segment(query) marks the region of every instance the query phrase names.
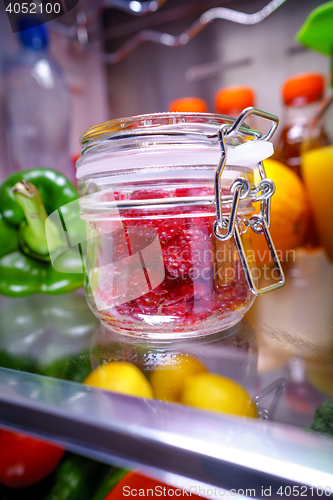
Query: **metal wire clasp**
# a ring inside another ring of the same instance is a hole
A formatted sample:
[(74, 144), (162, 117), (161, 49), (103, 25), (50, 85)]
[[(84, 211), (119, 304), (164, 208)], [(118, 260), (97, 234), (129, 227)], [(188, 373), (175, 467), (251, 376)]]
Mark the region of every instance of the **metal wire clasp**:
[[(256, 295), (261, 295), (267, 293), (283, 286), (285, 282), (284, 274), (269, 231), (270, 221), (270, 199), (275, 191), (275, 186), (273, 180), (266, 178), (265, 172), (262, 162), (259, 163), (259, 169), (261, 180), (254, 189), (251, 190), (249, 182), (246, 178), (240, 177), (234, 180), (231, 185), (231, 192), (233, 196), (229, 217), (223, 216), (222, 207), (222, 178), (223, 172), (227, 159), (227, 149), (225, 137), (231, 135), (240, 129), (245, 119), (251, 114), (258, 116), (272, 122), (267, 134), (255, 133), (255, 140), (265, 141), (270, 139), (276, 130), (278, 123), (278, 117), (269, 113), (251, 107), (243, 110), (232, 125), (225, 124), (221, 126), (218, 132), (218, 136), (222, 153), (217, 168), (215, 178), (216, 220), (213, 227), (213, 231), (217, 239), (224, 242), (234, 236), (236, 245), (245, 274), (250, 290)], [(242, 242), (240, 233), (237, 224), (237, 215), (240, 200), (251, 196), (253, 201), (261, 201), (260, 214), (252, 216), (248, 224), (255, 233), (264, 235), (278, 276), (277, 282), (261, 289), (257, 288), (252, 276), (252, 270), (247, 258)]]

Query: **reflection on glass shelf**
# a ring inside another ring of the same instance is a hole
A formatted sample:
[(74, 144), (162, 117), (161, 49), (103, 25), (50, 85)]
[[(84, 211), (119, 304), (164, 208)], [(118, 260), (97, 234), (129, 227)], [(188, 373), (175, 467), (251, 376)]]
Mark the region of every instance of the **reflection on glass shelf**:
[(98, 322), (88, 308), (84, 296), (78, 292), (59, 296), (43, 295), (33, 295), (26, 297), (18, 298), (0, 297), (0, 366), (18, 370), (32, 372), (60, 378), (68, 378), (81, 382), (90, 370), (89, 349), (90, 337), (97, 327)]
[(333, 267), (322, 250), (311, 251), (297, 250), (295, 262), (289, 262), (285, 269), (286, 285), (272, 295), (266, 295), (259, 298), (247, 314), (246, 319), (251, 325), (257, 337), (259, 354), (258, 359), (259, 387), (280, 376), (286, 377), (287, 383), (286, 390), (275, 416), (278, 421), (304, 427), (310, 425), (316, 406), (333, 396)]
[[(91, 340), (91, 357), (92, 367), (95, 368), (99, 365), (112, 361), (126, 361), (134, 364), (139, 367), (149, 380), (154, 370), (158, 366), (177, 368), (177, 361), (182, 357), (191, 360), (198, 360), (207, 371), (231, 378), (243, 386), (253, 397), (255, 392), (255, 384), (257, 369), (257, 342), (252, 329), (249, 324), (243, 321), (231, 328), (222, 332), (207, 336), (169, 341), (165, 340), (155, 340), (123, 336), (102, 326), (97, 329)], [(185, 376), (184, 372), (179, 376)]]
[(0, 393), (1, 407), (0, 424), (32, 432), (63, 444), (71, 451), (108, 463), (127, 468), (141, 466), (177, 474), (225, 489), (271, 487), (276, 490), (282, 485), (297, 483), (316, 486), (331, 484), (333, 460), (333, 441), (292, 427), (257, 419), (247, 419), (210, 412), (205, 412), (182, 405), (162, 402), (152, 399), (135, 398), (98, 389), (69, 381), (0, 368)]
[[(320, 484), (328, 478), (333, 454), (331, 440), (302, 430), (311, 423), (315, 409), (322, 402), (332, 397), (333, 317), (332, 305), (333, 269), (321, 251), (310, 253), (298, 252), (296, 261), (286, 269), (287, 280), (285, 287), (274, 294), (258, 298), (244, 321), (229, 330), (213, 335), (193, 339), (154, 342), (132, 337), (124, 337), (101, 327), (89, 309), (81, 292), (60, 296), (33, 296), (17, 299), (0, 297), (0, 368), (0, 379), (1, 423), (28, 430), (63, 442), (75, 451), (118, 465), (152, 467), (198, 479), (209, 484), (235, 487), (232, 479), (248, 468), (242, 482), (246, 488), (252, 483), (263, 484), (263, 477), (268, 474), (267, 484), (271, 485), (273, 476), (307, 482), (311, 470), (311, 484)], [(245, 387), (252, 397), (259, 395), (263, 413), (277, 403), (273, 422), (257, 419), (246, 419), (201, 411), (171, 402), (135, 398), (100, 390), (73, 382), (82, 382), (94, 368), (110, 361), (127, 361), (139, 367), (149, 380), (156, 365), (164, 364), (181, 355), (197, 359), (208, 371), (229, 377)], [(315, 446), (320, 452), (321, 459), (310, 457)], [(214, 476), (214, 470), (225, 470), (224, 476)], [(276, 389), (264, 396), (271, 383)], [(279, 392), (285, 381), (286, 385), (284, 393)]]
[(311, 252), (301, 250), (296, 253), (295, 262), (290, 262), (285, 269), (286, 277), (286, 283), (283, 288), (259, 298), (247, 314), (247, 319), (255, 330), (259, 343), (267, 351), (286, 358), (294, 356), (298, 356), (308, 360), (329, 361), (333, 355), (333, 336), (332, 332), (333, 322), (333, 266), (327, 259), (323, 251), (319, 250)]
[[(184, 403), (183, 398), (185, 383), (190, 377), (204, 372), (210, 375), (220, 377), (222, 395), (231, 401), (231, 391), (239, 389), (231, 387), (228, 381), (237, 383), (249, 403), (237, 409), (237, 403), (217, 403), (216, 387), (211, 378), (204, 383), (204, 393), (191, 391), (192, 405), (216, 411), (230, 411), (237, 414), (269, 419), (273, 420), (273, 413), (284, 389), (285, 382), (281, 377), (261, 389), (259, 394), (256, 387), (258, 356), (257, 342), (251, 326), (245, 321), (219, 333), (196, 338), (173, 340), (150, 340), (121, 335), (103, 327), (90, 312), (84, 297), (80, 292), (63, 296), (49, 296), (45, 295), (15, 299), (3, 298), (0, 305), (3, 321), (0, 330), (0, 366), (61, 379), (83, 382), (90, 373), (100, 365), (115, 362), (127, 362), (138, 369), (151, 389), (153, 398), (169, 402)], [(107, 383), (106, 388), (122, 391), (127, 383), (126, 379), (122, 388), (115, 388)], [(211, 403), (207, 402), (207, 390), (214, 394)]]
[[(234, 327), (218, 334), (192, 339), (168, 341), (155, 341), (123, 336), (102, 327), (88, 308), (84, 295), (80, 292), (59, 296), (37, 295), (21, 298), (0, 297), (0, 366), (80, 382), (97, 366), (108, 361), (127, 361), (137, 366), (149, 380), (155, 365), (172, 363), (180, 354), (197, 359), (209, 372), (228, 377), (243, 386), (253, 398), (272, 384), (284, 379), (286, 383), (284, 394), (280, 395), (273, 420), (306, 428), (311, 424), (314, 412), (318, 405), (333, 396), (333, 310), (332, 306), (333, 268), (322, 251), (307, 252), (302, 250), (296, 253), (296, 260), (285, 268), (287, 278), (285, 288), (258, 298), (244, 320)], [(274, 389), (265, 399), (262, 416), (274, 400)], [(154, 397), (166, 399), (162, 394)]]

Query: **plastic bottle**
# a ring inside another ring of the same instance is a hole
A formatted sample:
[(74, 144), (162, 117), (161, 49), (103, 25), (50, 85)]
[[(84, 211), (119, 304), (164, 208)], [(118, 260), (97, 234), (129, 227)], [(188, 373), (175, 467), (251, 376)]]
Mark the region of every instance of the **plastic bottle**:
[(215, 108), (218, 113), (230, 116), (237, 117), (242, 110), (247, 107), (254, 106), (255, 98), (254, 92), (251, 87), (240, 85), (225, 87), (216, 92), (215, 97)]
[(5, 97), (9, 154), (12, 171), (42, 167), (52, 168), (61, 172), (73, 181), (74, 171), (71, 165), (69, 149), (70, 96), (60, 68), (54, 63), (47, 50), (48, 46), (48, 36), (45, 25), (40, 25), (29, 29), (29, 20), (23, 19), (20, 26), (19, 39), (21, 47), (17, 54), (6, 64), (4, 76), (5, 88)]
[[(246, 108), (255, 106), (255, 92), (251, 87), (243, 85), (235, 85), (231, 86), (225, 87), (216, 92), (215, 97), (215, 109), (218, 113), (236, 118)], [(253, 129), (257, 129), (255, 118), (254, 116), (249, 116), (246, 120), (246, 124)]]
[(208, 112), (208, 106), (205, 100), (201, 98), (195, 97), (184, 97), (172, 101), (169, 105), (168, 112), (200, 112), (204, 113)]
[[(309, 123), (316, 111), (319, 102), (323, 96), (325, 85), (324, 78), (321, 74), (315, 73), (302, 73), (293, 76), (284, 81), (282, 88), (282, 95), (284, 106), (284, 115), (281, 120), (282, 127), (273, 158), (285, 164), (302, 178), (301, 167), (301, 156), (300, 149), (303, 141), (307, 134)], [(321, 139), (324, 141), (324, 135)]]

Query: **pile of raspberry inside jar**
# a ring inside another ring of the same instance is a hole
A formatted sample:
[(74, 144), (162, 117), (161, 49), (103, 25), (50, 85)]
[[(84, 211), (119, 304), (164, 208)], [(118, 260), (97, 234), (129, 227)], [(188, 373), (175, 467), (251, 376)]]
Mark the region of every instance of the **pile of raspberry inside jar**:
[[(95, 223), (95, 227), (105, 234), (108, 223), (112, 242), (112, 249), (100, 249), (101, 264), (103, 255), (112, 252), (112, 264), (108, 273), (108, 266), (104, 263), (97, 291), (98, 297), (105, 305), (103, 312), (103, 321), (112, 323), (116, 317), (118, 321), (128, 324), (139, 321), (147, 321), (147, 317), (155, 317), (154, 324), (161, 320), (161, 324), (167, 321), (184, 328), (199, 324), (214, 315), (220, 318), (243, 306), (251, 300), (251, 295), (232, 240), (225, 243), (218, 241), (213, 234), (213, 225), (216, 218), (214, 206), (161, 205), (159, 209), (149, 205), (149, 200), (154, 199), (214, 196), (214, 188), (206, 187), (190, 188), (182, 187), (173, 191), (157, 190), (135, 190), (128, 196), (114, 192), (115, 200), (148, 200), (144, 206), (119, 209), (123, 228), (115, 231), (112, 222), (103, 221)], [(158, 235), (164, 268), (159, 284), (153, 288), (151, 284), (154, 271), (153, 254), (149, 264), (150, 270), (144, 269), (147, 280), (142, 283), (142, 269), (132, 269), (130, 282), (116, 284), (117, 263), (138, 252), (134, 238), (152, 239)], [(125, 301), (131, 294), (137, 297), (132, 300)], [(224, 256), (219, 262), (218, 254)], [(231, 194), (227, 189), (224, 194)]]

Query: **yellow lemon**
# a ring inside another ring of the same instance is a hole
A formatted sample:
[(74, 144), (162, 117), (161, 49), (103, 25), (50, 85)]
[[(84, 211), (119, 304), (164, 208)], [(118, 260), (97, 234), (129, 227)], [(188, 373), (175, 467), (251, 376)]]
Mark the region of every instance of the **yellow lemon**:
[(153, 392), (151, 386), (146, 378), (139, 368), (132, 364), (127, 362), (109, 362), (99, 366), (88, 375), (88, 377), (84, 380), (84, 384), (112, 391), (129, 395), (147, 398), (153, 398)]
[(157, 365), (151, 374), (150, 381), (156, 398), (161, 400), (179, 402), (184, 385), (187, 379), (192, 376), (207, 371), (203, 364), (195, 358), (185, 354), (174, 354), (163, 364)]
[[(305, 186), (298, 176), (286, 166), (279, 162), (271, 159), (267, 159), (263, 161), (267, 177), (274, 181), (276, 189), (271, 199), (271, 221), (270, 232), (276, 249), (280, 258), (284, 259), (288, 250), (292, 250), (304, 243), (310, 215), (310, 207), (308, 197)], [(256, 259), (258, 265), (272, 262), (265, 239), (263, 235), (251, 232), (252, 243)], [(259, 172), (255, 172), (255, 183), (257, 184), (260, 180)], [(255, 203), (256, 213), (260, 212), (260, 202)]]
[(229, 378), (216, 374), (208, 373), (204, 373), (192, 377), (187, 380), (182, 394), (181, 401), (184, 404), (195, 407), (216, 412), (221, 412), (253, 418), (257, 418), (257, 411), (254, 403), (252, 399), (245, 389), (239, 384)]

